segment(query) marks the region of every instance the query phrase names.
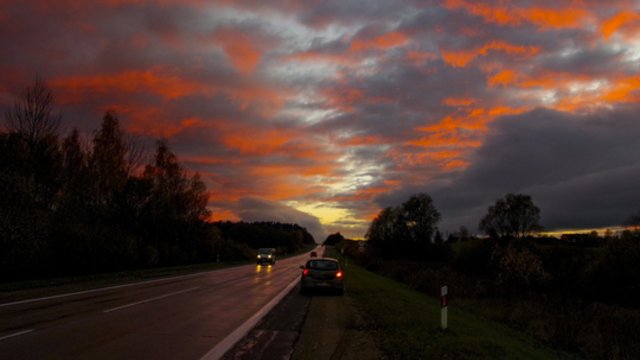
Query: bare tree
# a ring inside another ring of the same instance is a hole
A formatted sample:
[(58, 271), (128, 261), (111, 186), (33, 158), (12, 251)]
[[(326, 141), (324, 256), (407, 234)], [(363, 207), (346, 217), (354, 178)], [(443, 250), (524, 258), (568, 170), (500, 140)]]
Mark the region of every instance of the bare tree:
[(54, 99), (51, 91), (44, 80), (38, 75), (36, 75), (34, 82), (24, 90), (20, 96), (14, 103), (13, 107), (6, 112), (6, 124), (9, 131), (24, 135), (29, 142), (33, 143), (48, 136), (56, 134), (61, 120), (61, 114), (53, 112)]

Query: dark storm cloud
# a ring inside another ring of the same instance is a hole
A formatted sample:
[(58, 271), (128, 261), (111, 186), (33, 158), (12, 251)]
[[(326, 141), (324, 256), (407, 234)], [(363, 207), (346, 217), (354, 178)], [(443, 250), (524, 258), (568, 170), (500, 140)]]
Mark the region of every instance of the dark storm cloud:
[(541, 60), (538, 64), (539, 68), (546, 71), (567, 72), (572, 72), (580, 74), (601, 75), (619, 71), (625, 61), (621, 58), (625, 55), (625, 49), (605, 49), (601, 48), (589, 49), (580, 48), (578, 49), (567, 46), (563, 48), (558, 47), (554, 50), (558, 53), (554, 56), (549, 56)]
[(462, 225), (474, 230), (486, 210), (494, 201), (510, 192), (530, 194), (542, 212), (542, 224), (548, 229), (617, 226), (640, 207), (640, 189), (636, 184), (640, 174), (640, 154), (637, 150), (637, 140), (640, 136), (640, 124), (637, 120), (637, 108), (604, 111), (588, 115), (578, 115), (543, 109), (538, 109), (521, 115), (501, 118), (491, 125), (490, 134), (483, 145), (474, 155), (471, 166), (448, 185), (427, 184), (402, 191), (390, 196), (381, 196), (378, 200), (381, 206), (398, 205), (414, 192), (425, 191), (431, 194), (437, 207), (443, 214), (442, 228), (451, 231)]
[(449, 97), (487, 97), (484, 82), (485, 75), (475, 68), (450, 68), (440, 61), (432, 63), (430, 72), (426, 73), (409, 64), (400, 61), (381, 64), (374, 73), (364, 77), (353, 76), (347, 78), (343, 84), (332, 84), (338, 87), (327, 92), (335, 92), (339, 96), (342, 89), (349, 88), (360, 90), (362, 94), (353, 104), (354, 110), (328, 120), (317, 125), (317, 129), (353, 129), (362, 134), (379, 136), (393, 141), (404, 140), (414, 133), (416, 127), (432, 124), (451, 111), (441, 105), (443, 100)]
[(326, 235), (325, 231), (318, 218), (280, 203), (257, 197), (245, 197), (238, 200), (235, 211), (244, 221), (273, 221), (285, 223), (297, 224), (307, 229), (308, 232), (312, 234), (316, 242), (320, 243), (325, 240)]

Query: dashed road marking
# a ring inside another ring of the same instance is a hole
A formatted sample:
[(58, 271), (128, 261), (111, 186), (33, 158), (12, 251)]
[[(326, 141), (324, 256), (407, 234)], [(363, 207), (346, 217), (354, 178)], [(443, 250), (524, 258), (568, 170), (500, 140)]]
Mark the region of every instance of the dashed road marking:
[(170, 293), (151, 298), (132, 303), (113, 308), (102, 311), (105, 313), (107, 313), (115, 311), (134, 306), (146, 303), (176, 295), (184, 293), (198, 289), (200, 287), (194, 287), (190, 288), (184, 289), (183, 290)]
[(27, 329), (29, 330), (25, 330), (11, 334), (1, 337), (0, 336), (0, 341), (11, 338), (23, 335), (31, 332), (35, 330), (31, 329)]

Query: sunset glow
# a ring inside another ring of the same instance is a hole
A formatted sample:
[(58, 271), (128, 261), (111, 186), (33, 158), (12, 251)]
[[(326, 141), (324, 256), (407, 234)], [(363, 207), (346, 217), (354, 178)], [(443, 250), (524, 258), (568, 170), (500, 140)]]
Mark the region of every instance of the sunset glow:
[(198, 171), (209, 189), (212, 220), (302, 221), (317, 238), (338, 231), (347, 237), (362, 238), (372, 217), (383, 207), (398, 205), (413, 193), (428, 192), (442, 214), (441, 228), (446, 232), (465, 226), (474, 232), (488, 205), (510, 191), (530, 194), (542, 211), (542, 223), (547, 230), (615, 227), (640, 207), (640, 190), (626, 183), (640, 176), (640, 120), (640, 4), (630, 1), (487, 1), (450, 0), (439, 2), (376, 0), (369, 2), (333, 1), (162, 1), (140, 0), (51, 2), (7, 0), (0, 5), (0, 43), (4, 51), (0, 61), (0, 112), (5, 113), (21, 90), (39, 73), (52, 89), (63, 116), (63, 132), (78, 128), (86, 137), (96, 130), (104, 110), (115, 109), (126, 131), (150, 143), (163, 137), (189, 171)]

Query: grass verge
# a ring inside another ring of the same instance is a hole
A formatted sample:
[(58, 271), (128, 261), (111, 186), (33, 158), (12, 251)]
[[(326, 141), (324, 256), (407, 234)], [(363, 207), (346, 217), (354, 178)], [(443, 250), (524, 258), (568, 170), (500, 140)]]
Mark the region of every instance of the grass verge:
[(448, 311), (449, 327), (446, 331), (440, 330), (440, 301), (415, 291), (400, 283), (367, 271), (349, 262), (346, 270), (346, 293), (351, 297), (367, 319), (382, 351), (391, 359), (424, 359), (428, 358), (445, 359), (561, 359), (571, 357), (544, 346), (529, 336), (501, 324), (483, 319), (473, 314), (456, 308), (455, 303), (450, 304)]

